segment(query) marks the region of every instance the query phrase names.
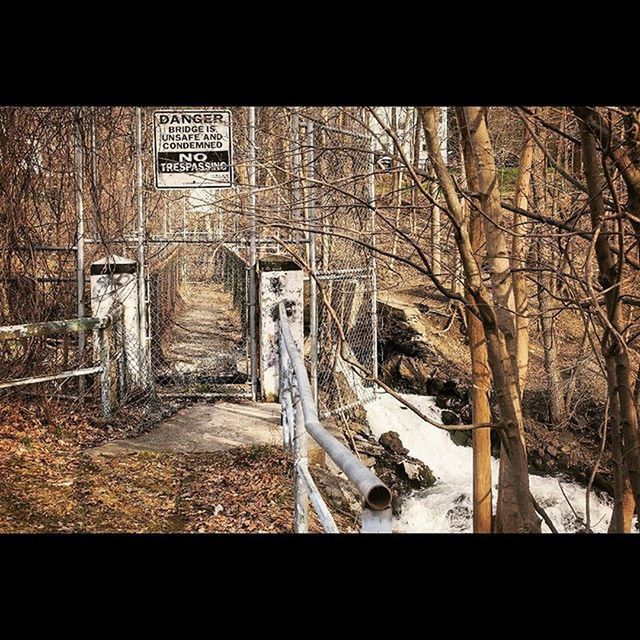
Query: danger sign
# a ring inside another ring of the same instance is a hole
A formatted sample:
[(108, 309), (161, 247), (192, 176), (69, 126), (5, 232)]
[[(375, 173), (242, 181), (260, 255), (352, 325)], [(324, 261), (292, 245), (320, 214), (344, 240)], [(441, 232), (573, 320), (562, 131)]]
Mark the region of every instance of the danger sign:
[(154, 161), (156, 187), (161, 189), (223, 188), (232, 186), (231, 131), (231, 113), (227, 111), (207, 111), (182, 110), (154, 112)]

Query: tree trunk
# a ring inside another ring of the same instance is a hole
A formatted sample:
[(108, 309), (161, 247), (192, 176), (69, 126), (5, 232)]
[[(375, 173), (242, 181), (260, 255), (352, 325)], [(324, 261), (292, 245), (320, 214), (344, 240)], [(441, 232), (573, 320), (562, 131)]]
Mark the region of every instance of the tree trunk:
[[(524, 269), (526, 265), (526, 236), (527, 222), (523, 215), (515, 213), (513, 217), (513, 223), (512, 252), (511, 259), (513, 271), (512, 276), (514, 296), (516, 333), (516, 354), (520, 391), (524, 391), (525, 384), (528, 368), (529, 330), (527, 283)], [(521, 153), (514, 202), (516, 207), (527, 210), (530, 208), (531, 180), (534, 145), (533, 139), (525, 127), (524, 134), (524, 143)]]
[[(637, 412), (632, 389), (631, 372), (627, 348), (613, 332), (608, 337), (607, 344), (603, 343), (603, 354), (607, 362), (608, 383), (617, 401), (622, 439), (622, 458), (626, 464), (636, 506), (640, 507), (640, 435)], [(584, 120), (579, 119), (582, 147), (583, 164), (588, 192), (592, 231), (599, 232), (603, 229), (605, 222), (605, 213), (603, 195), (603, 181), (600, 171), (600, 160), (594, 135)], [(613, 329), (619, 336), (624, 328), (619, 297), (619, 289), (616, 285), (618, 275), (611, 248), (607, 236), (599, 234), (595, 242), (595, 254), (598, 267), (600, 284), (605, 291), (604, 297), (607, 310), (607, 318), (601, 318), (602, 322), (610, 324), (609, 331)], [(610, 379), (615, 373), (615, 384), (611, 383)]]
[[(455, 237), (465, 273), (465, 285), (474, 302), (472, 310), (482, 322), (485, 333), (489, 366), (492, 374), (501, 417), (501, 436), (504, 452), (503, 460), (508, 474), (503, 480), (510, 492), (503, 497), (503, 515), (498, 521), (500, 531), (540, 532), (540, 524), (529, 488), (528, 468), (524, 443), (522, 413), (516, 372), (507, 344), (507, 338), (502, 326), (505, 322), (504, 313), (510, 319), (508, 309), (496, 301), (504, 297), (505, 280), (510, 291), (509, 258), (504, 237), (496, 238), (494, 225), (487, 225), (485, 217), (495, 214), (495, 198), (497, 194), (487, 186), (488, 168), (486, 149), (478, 149), (482, 144), (482, 135), (477, 134), (478, 123), (473, 112), (466, 119), (478, 175), (484, 212), (483, 223), (487, 240), (487, 252), (497, 289), (491, 303), (471, 247), (467, 223), (451, 176), (441, 157), (437, 132), (435, 108), (420, 108), (430, 157), (447, 203), (447, 213), (456, 227)], [(514, 339), (513, 322), (511, 322), (510, 341), (513, 349)], [(484, 125), (485, 142), (489, 141)], [(504, 265), (506, 259), (506, 274)]]
[[(493, 357), (501, 360), (500, 382), (492, 365), (497, 394), (503, 396), (506, 412), (501, 415), (506, 428), (502, 440), (496, 524), (496, 531), (540, 531), (540, 521), (536, 514), (529, 490), (528, 471), (517, 357), (516, 332), (514, 318), (515, 305), (509, 248), (506, 233), (502, 230), (503, 218), (497, 176), (492, 147), (483, 110), (476, 107), (465, 107), (464, 111), (478, 174), (488, 259), (494, 312), (499, 331), (504, 338), (505, 350), (496, 344)], [(485, 324), (489, 349), (489, 358), (492, 359), (492, 340)]]
[[(431, 218), (431, 232), (432, 262), (433, 270), (437, 277), (442, 277), (441, 231), (441, 212), (439, 208), (432, 205)], [(435, 181), (429, 181), (428, 188), (430, 195), (435, 199), (436, 196)], [(432, 166), (429, 173), (435, 177)]]
[[(484, 328), (481, 322), (470, 310), (475, 301), (467, 289), (465, 295), (467, 301), (466, 312), (469, 344), (472, 366), (472, 418), (474, 423), (490, 422), (491, 417), (489, 395), (491, 382)], [(489, 428), (475, 429), (472, 434), (473, 460), (473, 533), (490, 533), (492, 529), (492, 481), (491, 458), (491, 434)], [(468, 190), (477, 194), (479, 187), (469, 137), (461, 107), (456, 107), (456, 114), (459, 125), (462, 161)], [(472, 252), (478, 265), (482, 264), (483, 258), (484, 235), (481, 216), (475, 208), (470, 214), (469, 225), (469, 236)]]
[[(564, 423), (566, 419), (566, 406), (562, 376), (560, 370), (554, 320), (551, 302), (551, 298), (555, 291), (555, 278), (554, 273), (548, 274), (541, 270), (546, 266), (543, 257), (543, 249), (539, 240), (537, 244), (539, 276), (538, 297), (540, 316), (540, 330), (544, 353), (544, 367), (547, 379), (546, 384), (549, 395), (549, 402), (550, 422), (554, 427)], [(551, 259), (550, 264), (556, 266), (557, 260)]]

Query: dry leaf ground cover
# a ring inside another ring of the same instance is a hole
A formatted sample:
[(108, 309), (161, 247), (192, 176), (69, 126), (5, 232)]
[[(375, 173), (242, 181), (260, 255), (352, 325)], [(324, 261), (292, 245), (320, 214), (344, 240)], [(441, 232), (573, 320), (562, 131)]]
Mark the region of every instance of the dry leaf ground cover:
[[(96, 414), (92, 409), (50, 402), (6, 400), (0, 404), (0, 532), (291, 532), (293, 516), (293, 485), (291, 461), (281, 449), (266, 446), (235, 449), (212, 453), (183, 454), (138, 452), (115, 457), (88, 455), (87, 448), (117, 436), (121, 438), (139, 417), (134, 413), (124, 414), (107, 427), (91, 417)], [(312, 518), (311, 530), (318, 530), (317, 522)]]

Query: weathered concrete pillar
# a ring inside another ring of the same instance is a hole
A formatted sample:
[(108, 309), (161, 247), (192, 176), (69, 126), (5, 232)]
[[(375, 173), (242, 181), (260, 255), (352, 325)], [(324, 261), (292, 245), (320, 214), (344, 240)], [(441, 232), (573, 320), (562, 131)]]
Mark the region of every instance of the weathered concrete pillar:
[(90, 270), (91, 278), (91, 303), (92, 315), (98, 317), (108, 315), (116, 303), (122, 304), (123, 309), (125, 356), (129, 385), (139, 387), (148, 385), (148, 370), (147, 361), (141, 348), (139, 332), (137, 273), (137, 263), (133, 260), (115, 255), (92, 262)]
[(259, 351), (259, 378), (262, 397), (265, 401), (274, 401), (278, 400), (279, 380), (278, 317), (278, 306), (281, 301), (285, 301), (289, 316), (289, 320), (292, 336), (302, 354), (304, 341), (303, 273), (299, 266), (286, 257), (274, 255), (258, 260)]

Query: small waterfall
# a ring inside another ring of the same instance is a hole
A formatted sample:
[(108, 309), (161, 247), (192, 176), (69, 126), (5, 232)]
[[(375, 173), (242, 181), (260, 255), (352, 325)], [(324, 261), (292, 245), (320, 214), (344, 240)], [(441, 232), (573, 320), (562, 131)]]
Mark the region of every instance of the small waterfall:
[[(414, 494), (406, 499), (400, 516), (396, 518), (394, 529), (399, 532), (462, 533), (472, 532), (472, 447), (455, 445), (447, 432), (429, 425), (386, 392), (377, 392), (374, 400), (364, 403), (369, 424), (376, 438), (386, 431), (396, 431), (410, 454), (429, 466), (438, 479), (431, 488)], [(585, 505), (585, 487), (561, 477), (529, 475), (531, 489), (539, 504), (544, 508), (559, 532), (574, 532), (584, 529)], [(612, 500), (606, 496), (598, 496), (592, 492), (590, 497), (591, 527), (594, 532), (606, 533), (611, 518)], [(440, 412), (433, 397), (408, 394), (402, 395), (433, 420), (440, 420)], [(498, 459), (492, 457), (494, 511), (497, 493)], [(359, 377), (354, 374), (349, 378), (359, 398), (362, 393)], [(542, 527), (543, 532), (550, 532), (544, 521)], [(634, 531), (638, 529), (634, 520)]]

